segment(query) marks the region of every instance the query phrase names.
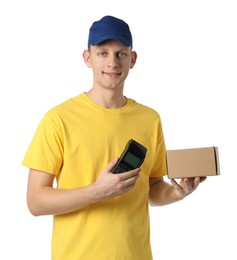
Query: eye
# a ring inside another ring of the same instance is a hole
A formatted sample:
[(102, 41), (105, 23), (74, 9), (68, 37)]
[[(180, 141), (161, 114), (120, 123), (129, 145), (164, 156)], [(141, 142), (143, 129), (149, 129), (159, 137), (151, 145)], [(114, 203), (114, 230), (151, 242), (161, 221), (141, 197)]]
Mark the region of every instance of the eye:
[(108, 54), (106, 52), (102, 51), (103, 52), (98, 52), (97, 55), (103, 57), (104, 57)]
[(127, 53), (125, 52), (119, 52), (118, 55), (119, 58), (122, 58), (127, 56)]

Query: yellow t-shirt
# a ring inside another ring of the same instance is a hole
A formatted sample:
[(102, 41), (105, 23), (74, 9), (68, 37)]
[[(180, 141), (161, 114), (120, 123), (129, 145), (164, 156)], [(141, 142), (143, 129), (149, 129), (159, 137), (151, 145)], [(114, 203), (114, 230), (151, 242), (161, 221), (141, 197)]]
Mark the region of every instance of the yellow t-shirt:
[(150, 236), (148, 198), (150, 177), (158, 177), (166, 175), (165, 150), (165, 144), (159, 114), (154, 110), (129, 99), (124, 107), (117, 109), (107, 109), (99, 106), (91, 101), (83, 92), (78, 96), (72, 98), (48, 111), (43, 118), (37, 129), (23, 161), (24, 166), (56, 175), (57, 187), (63, 189), (69, 189), (88, 185), (96, 181), (98, 175), (115, 157), (120, 155), (129, 139), (133, 139), (144, 145), (147, 149), (146, 159), (141, 167), (140, 176), (134, 188), (127, 193), (89, 206), (69, 214), (54, 216), (54, 221), (52, 239), (52, 260), (148, 260), (152, 259)]

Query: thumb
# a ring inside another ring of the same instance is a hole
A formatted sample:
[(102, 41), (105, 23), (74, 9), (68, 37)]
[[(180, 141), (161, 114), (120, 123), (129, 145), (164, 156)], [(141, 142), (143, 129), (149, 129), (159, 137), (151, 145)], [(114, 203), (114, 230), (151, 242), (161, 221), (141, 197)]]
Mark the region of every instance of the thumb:
[(117, 156), (115, 159), (108, 164), (104, 170), (104, 171), (108, 173), (111, 172), (114, 167), (118, 161), (118, 160)]

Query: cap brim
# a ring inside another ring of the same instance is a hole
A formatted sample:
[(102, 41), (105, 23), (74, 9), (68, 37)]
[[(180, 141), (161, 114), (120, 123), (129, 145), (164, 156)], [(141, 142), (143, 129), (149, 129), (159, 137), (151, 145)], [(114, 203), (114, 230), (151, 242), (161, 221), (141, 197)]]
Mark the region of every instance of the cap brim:
[(103, 42), (103, 41), (110, 40), (115, 40), (121, 43), (125, 46), (128, 47), (132, 45), (132, 44), (131, 40), (129, 40), (119, 35), (105, 35), (107, 36), (102, 36), (98, 37), (97, 35), (97, 38), (93, 40), (93, 38), (90, 43), (90, 44), (94, 46), (95, 46)]

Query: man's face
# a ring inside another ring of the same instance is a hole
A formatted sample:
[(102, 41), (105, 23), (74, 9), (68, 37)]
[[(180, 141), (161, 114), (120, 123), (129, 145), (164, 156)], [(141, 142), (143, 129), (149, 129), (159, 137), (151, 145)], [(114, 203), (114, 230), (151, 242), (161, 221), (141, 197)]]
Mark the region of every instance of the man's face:
[(89, 51), (84, 51), (84, 59), (88, 67), (91, 67), (93, 71), (94, 83), (94, 87), (99, 87), (112, 89), (119, 88), (123, 88), (124, 82), (129, 72), (129, 69), (133, 67), (136, 61), (136, 52), (132, 51), (131, 47), (127, 47), (116, 41), (110, 40), (102, 43), (96, 46), (90, 46)]

